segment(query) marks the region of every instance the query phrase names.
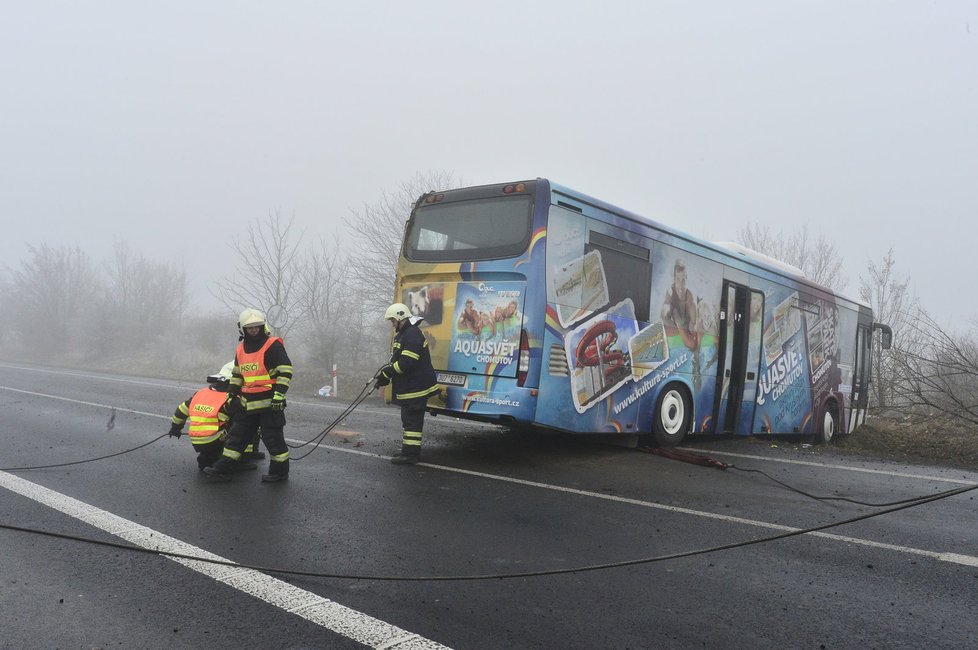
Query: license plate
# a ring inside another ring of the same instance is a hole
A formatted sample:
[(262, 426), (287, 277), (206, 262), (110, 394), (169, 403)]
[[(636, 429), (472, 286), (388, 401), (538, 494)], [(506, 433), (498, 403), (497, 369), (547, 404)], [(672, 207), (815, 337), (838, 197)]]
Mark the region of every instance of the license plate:
[(465, 386), (466, 382), (466, 375), (462, 374), (440, 372), (436, 374), (436, 383), (458, 386)]

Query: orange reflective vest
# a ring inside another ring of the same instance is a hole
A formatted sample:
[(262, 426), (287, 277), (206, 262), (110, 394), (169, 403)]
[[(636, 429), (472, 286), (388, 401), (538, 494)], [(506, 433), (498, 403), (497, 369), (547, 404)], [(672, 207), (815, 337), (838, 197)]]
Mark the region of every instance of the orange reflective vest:
[(193, 444), (203, 444), (211, 442), (219, 438), (223, 433), (224, 424), (228, 418), (226, 413), (222, 409), (227, 400), (228, 395), (224, 392), (205, 388), (198, 391), (191, 399), (189, 407), (189, 436)]
[(269, 337), (260, 349), (251, 353), (245, 353), (244, 344), (240, 343), (237, 350), (236, 358), (243, 383), (240, 392), (245, 395), (261, 393), (272, 390), (274, 383), (264, 362), (265, 352), (274, 342), (282, 340), (276, 337)]

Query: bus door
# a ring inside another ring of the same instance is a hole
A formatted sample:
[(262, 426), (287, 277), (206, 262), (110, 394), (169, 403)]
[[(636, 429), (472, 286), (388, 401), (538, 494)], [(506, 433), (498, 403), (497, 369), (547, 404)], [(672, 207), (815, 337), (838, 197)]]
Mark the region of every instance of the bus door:
[(871, 340), (869, 327), (860, 324), (857, 328), (856, 343), (855, 366), (853, 371), (852, 392), (850, 403), (849, 422), (847, 432), (851, 433), (864, 422), (868, 404)]
[(763, 294), (730, 282), (725, 282), (719, 317), (719, 330), (720, 338), (718, 350), (719, 359), (715, 408), (715, 432), (748, 433), (752, 432), (761, 345), (763, 302)]

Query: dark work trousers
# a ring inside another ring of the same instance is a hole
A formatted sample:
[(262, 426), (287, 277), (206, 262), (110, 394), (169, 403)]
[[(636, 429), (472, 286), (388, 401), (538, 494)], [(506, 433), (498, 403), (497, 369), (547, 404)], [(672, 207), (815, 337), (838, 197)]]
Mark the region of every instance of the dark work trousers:
[(400, 403), (403, 434), (402, 444), (409, 447), (416, 447), (420, 448), (422, 440), (423, 425), (428, 396), (404, 401)]
[(230, 407), (232, 423), (225, 449), (239, 455), (243, 453), (260, 428), (260, 436), (273, 462), (283, 462), (288, 460), (288, 448), (284, 436), (284, 428), (286, 421), (284, 411), (275, 411), (265, 410), (248, 413), (240, 402), (234, 401)]
[(210, 442), (201, 444), (193, 444), (193, 448), (197, 453), (197, 462), (200, 469), (211, 465), (221, 457), (224, 447), (224, 442), (223, 437)]

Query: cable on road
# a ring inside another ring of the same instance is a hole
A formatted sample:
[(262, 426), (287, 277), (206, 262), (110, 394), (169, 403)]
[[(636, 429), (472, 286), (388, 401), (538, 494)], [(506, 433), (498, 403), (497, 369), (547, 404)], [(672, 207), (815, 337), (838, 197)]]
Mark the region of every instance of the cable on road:
[(107, 455), (83, 460), (61, 463), (35, 466), (15, 467), (0, 468), (0, 471), (12, 472), (52, 468), (63, 467), (88, 463), (115, 457), (141, 449), (148, 446), (169, 435), (167, 432), (147, 442), (133, 448)]
[(675, 460), (722, 470), (734, 470), (746, 473), (754, 473), (759, 474), (791, 491), (814, 500), (823, 501), (842, 501), (870, 507), (887, 507), (916, 502), (923, 497), (915, 497), (889, 502), (870, 502), (862, 501), (848, 497), (817, 495), (806, 492), (780, 480), (761, 470), (750, 468), (742, 468), (732, 464), (725, 463), (714, 458), (684, 450), (658, 447), (638, 447), (637, 450)]
[[(358, 406), (373, 393), (373, 388), (368, 390), (377, 375), (368, 381), (353, 402), (344, 409), (338, 417), (321, 432), (312, 439), (301, 444), (288, 446), (293, 449), (299, 449), (315, 442), (313, 449), (300, 456), (291, 458), (296, 461), (303, 459), (318, 448), (325, 436), (351, 413)], [(133, 448), (99, 457), (62, 463), (34, 466), (12, 467), (0, 467), (0, 471), (13, 472), (64, 467), (94, 462), (120, 456), (146, 447), (169, 435), (167, 432), (147, 442)], [(114, 407), (107, 425), (107, 430), (114, 428), (115, 413)]]
[(266, 567), (198, 557), (190, 555), (145, 548), (128, 544), (109, 542), (0, 523), (0, 529), (4, 529), (108, 547), (177, 559), (201, 562), (257, 571), (264, 573), (315, 578), (385, 581), (418, 582), (453, 581), (478, 581), (552, 576), (597, 571), (662, 562), (751, 546), (830, 529), (929, 503), (978, 489), (978, 484), (961, 487), (917, 499), (912, 503), (908, 503), (838, 521), (761, 538), (670, 554), (613, 562), (567, 568), (509, 573), (459, 575), (389, 575), (347, 574), (294, 570), (277, 567)]
[(368, 380), (357, 396), (340, 414), (337, 418), (319, 433), (315, 435), (312, 439), (298, 445), (292, 445), (287, 443), (290, 449), (300, 449), (310, 444), (315, 443), (313, 448), (300, 456), (294, 456), (290, 453), (290, 460), (295, 461), (302, 460), (318, 448), (328, 433), (347, 417), (368, 397), (374, 392), (374, 388), (371, 388), (371, 383), (375, 381), (377, 374), (369, 380)]

